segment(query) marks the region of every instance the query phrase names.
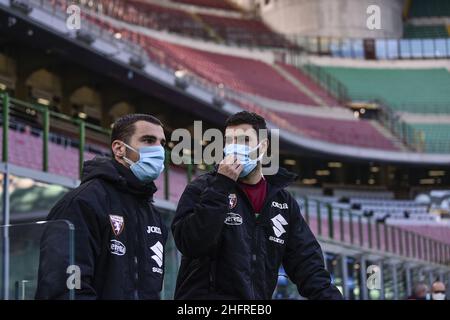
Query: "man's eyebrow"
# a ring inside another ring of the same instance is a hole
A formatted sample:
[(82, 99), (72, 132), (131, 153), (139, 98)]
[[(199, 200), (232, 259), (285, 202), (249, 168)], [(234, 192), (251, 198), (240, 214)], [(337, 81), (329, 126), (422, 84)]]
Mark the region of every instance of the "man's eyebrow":
[(152, 135), (145, 135), (140, 138), (141, 141), (150, 140), (155, 140), (157, 139), (156, 136)]
[(244, 133), (236, 135), (228, 134), (229, 135), (225, 134), (226, 139), (227, 138), (231, 138), (238, 137), (236, 138), (243, 137), (249, 137), (252, 135), (249, 133)]
[[(156, 141), (158, 140), (156, 136), (152, 135), (145, 135), (140, 138), (140, 141), (145, 141), (147, 140)], [(166, 139), (162, 138), (161, 140), (161, 144), (164, 145), (166, 144)]]

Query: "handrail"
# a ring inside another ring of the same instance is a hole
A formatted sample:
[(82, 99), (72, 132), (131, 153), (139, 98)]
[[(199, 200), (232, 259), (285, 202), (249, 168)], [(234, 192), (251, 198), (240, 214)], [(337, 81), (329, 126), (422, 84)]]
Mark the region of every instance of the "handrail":
[[(74, 126), (78, 129), (77, 147), (79, 156), (78, 163), (79, 168), (78, 171), (80, 179), (83, 168), (84, 158), (84, 152), (87, 148), (86, 143), (87, 134), (86, 130), (88, 129), (93, 132), (96, 132), (109, 137), (111, 130), (90, 123), (80, 118), (73, 118), (67, 115), (51, 110), (46, 106), (22, 101), (12, 97), (6, 92), (0, 92), (0, 104), (2, 115), (2, 162), (7, 163), (9, 160), (9, 129), (12, 124), (10, 116), (12, 106), (30, 109), (34, 110), (42, 115), (42, 133), (41, 137), (43, 142), (42, 157), (42, 171), (48, 172), (49, 168), (49, 147), (51, 120), (56, 119), (65, 121)], [(171, 169), (171, 162), (170, 151), (166, 150), (164, 177), (164, 198), (169, 201), (170, 195), (170, 181), (169, 177)], [(192, 162), (186, 164), (186, 182), (188, 183), (192, 180), (194, 172), (194, 166)]]
[(319, 67), (312, 64), (306, 64), (302, 66), (297, 66), (307, 75), (314, 81), (335, 97), (339, 103), (343, 104), (349, 101), (348, 91), (347, 87), (340, 81), (335, 77), (330, 74)]
[[(302, 212), (305, 216), (305, 220), (315, 234), (324, 238), (358, 246), (364, 249), (369, 249), (377, 251), (382, 251), (404, 257), (450, 266), (450, 244), (445, 242), (434, 239), (416, 232), (407, 230), (394, 225), (390, 225), (383, 221), (375, 221), (370, 217), (364, 217), (360, 214), (354, 212), (350, 209), (346, 209), (335, 207), (329, 203), (315, 199), (311, 199), (306, 196), (296, 197), (302, 200), (304, 206)], [(315, 215), (311, 216), (310, 205), (315, 202)], [(323, 207), (327, 210), (327, 215), (323, 215)], [(323, 226), (328, 226), (327, 230), (324, 230)], [(311, 223), (315, 220), (315, 225)], [(348, 232), (344, 233), (347, 228)], [(379, 227), (383, 224), (383, 228)], [(427, 246), (426, 250), (423, 246)]]
[(11, 106), (27, 108), (36, 111), (42, 115), (42, 133), (43, 146), (42, 155), (42, 169), (44, 172), (48, 172), (48, 156), (49, 150), (48, 146), (49, 140), (51, 118), (55, 118), (66, 121), (70, 124), (78, 127), (79, 133), (78, 147), (79, 155), (79, 175), (81, 178), (81, 175), (84, 159), (85, 144), (86, 140), (85, 129), (88, 128), (93, 131), (98, 132), (102, 134), (109, 135), (110, 131), (99, 126), (88, 123), (82, 119), (75, 119), (66, 115), (50, 110), (47, 106), (25, 102), (9, 96), (8, 92), (0, 92), (0, 96), (2, 99), (3, 138), (2, 136), (3, 143), (2, 162), (9, 162), (9, 151), (8, 134), (10, 123), (10, 116)]

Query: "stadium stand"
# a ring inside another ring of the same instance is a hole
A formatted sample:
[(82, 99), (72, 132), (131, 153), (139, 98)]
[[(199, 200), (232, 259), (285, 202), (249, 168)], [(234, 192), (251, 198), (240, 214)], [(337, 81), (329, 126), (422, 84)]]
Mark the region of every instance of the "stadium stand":
[(371, 121), (354, 119), (348, 120), (309, 116), (279, 111), (268, 110), (251, 103), (234, 100), (232, 101), (249, 111), (260, 114), (281, 128), (289, 130), (302, 136), (339, 145), (346, 145), (386, 150), (399, 150), (398, 146), (391, 140), (376, 130)]
[(415, 129), (418, 132), (422, 132), (423, 138), (425, 145), (425, 152), (450, 152), (450, 124), (435, 123), (429, 124), (431, 123), (422, 124), (424, 123), (409, 123), (408, 125)]
[(298, 127), (298, 131), (304, 135), (311, 138), (330, 142), (338, 144), (380, 149), (387, 150), (399, 150), (392, 141), (380, 134), (372, 125), (368, 120), (345, 120), (331, 119), (315, 117), (311, 117), (283, 112), (277, 113), (293, 125)]
[(305, 199), (298, 199), (299, 203), (304, 209), (304, 215), (313, 233), (317, 236), (321, 237), (338, 239), (343, 242), (347, 243), (356, 244), (362, 247), (373, 248), (383, 251), (407, 256), (417, 258), (424, 256), (424, 252), (406, 250), (406, 247), (411, 248), (413, 243), (417, 241), (416, 234), (446, 243), (450, 243), (450, 229), (448, 225), (436, 222), (433, 217), (428, 214), (417, 214), (414, 219), (414, 214), (410, 214), (413, 220), (402, 221), (403, 219), (396, 219), (391, 216), (387, 219), (383, 220), (376, 219), (375, 216), (366, 216), (362, 210), (350, 210), (344, 207), (325, 201), (323, 197), (319, 199), (315, 198), (307, 198), (307, 204), (305, 207)]
[(404, 28), (404, 38), (414, 39), (435, 38), (445, 38), (449, 37), (448, 29), (446, 25), (419, 26), (412, 25), (407, 23)]
[(223, 39), (230, 45), (246, 45), (264, 47), (289, 47), (290, 45), (283, 37), (275, 33), (271, 30), (261, 21), (254, 18), (253, 19), (243, 18), (242, 19), (227, 17), (222, 17), (203, 14), (197, 15)]
[(339, 102), (328, 92), (320, 86), (301, 70), (292, 65), (287, 64), (279, 62), (276, 62), (276, 64), (288, 72), (294, 77), (308, 89), (316, 95), (325, 101), (328, 106), (338, 106)]
[[(307, 210), (311, 229), (316, 235), (329, 235), (329, 223), (324, 223), (319, 227), (318, 220), (328, 216), (327, 212), (331, 207), (334, 224), (343, 224), (342, 228), (334, 228), (335, 238), (348, 242), (352, 241), (359, 243), (363, 246), (375, 246), (377, 229), (381, 233), (386, 232), (384, 225), (401, 228), (403, 230), (411, 231), (446, 243), (450, 243), (450, 227), (445, 223), (441, 223), (436, 216), (430, 214), (426, 205), (410, 200), (403, 200), (349, 197), (344, 202), (342, 197), (317, 196), (297, 197), (298, 202), (304, 207), (304, 215)], [(386, 250), (390, 244), (392, 251), (392, 245), (391, 240), (383, 239), (384, 234), (380, 234), (379, 245), (382, 250)], [(358, 223), (362, 223), (362, 233), (358, 231), (359, 226)], [(351, 240), (351, 233), (355, 235), (356, 239)], [(354, 231), (350, 232), (349, 228), (354, 228)], [(371, 234), (367, 231), (370, 227)], [(335, 192), (341, 191), (336, 188)], [(373, 237), (370, 242), (369, 237)], [(339, 230), (343, 228), (344, 232)]]
[(314, 106), (318, 104), (293, 85), (276, 71), (270, 64), (257, 60), (200, 50), (185, 46), (178, 45), (164, 41), (126, 29), (116, 28), (109, 23), (88, 14), (87, 19), (112, 34), (120, 33), (123, 39), (139, 44), (146, 50), (151, 60), (160, 65), (176, 70), (182, 70), (187, 71), (216, 85), (224, 85), (233, 90), (244, 93), (262, 96), (271, 99)]
[[(42, 170), (42, 153), (43, 147), (42, 136), (42, 132), (25, 125), (17, 124), (15, 130), (9, 130), (9, 144), (15, 148), (10, 148), (9, 156), (11, 163), (28, 168), (38, 170)], [(52, 173), (76, 179), (79, 177), (78, 172), (78, 149), (69, 144), (63, 144), (52, 142), (49, 145), (49, 172)], [(86, 151), (84, 155), (86, 160), (92, 159), (97, 153)], [(107, 149), (96, 146), (99, 151), (97, 154), (108, 154)], [(0, 138), (4, 134), (0, 131)]]
[(324, 70), (333, 76), (346, 86), (348, 90), (349, 97), (354, 100), (372, 100), (382, 98), (392, 108), (397, 111), (403, 111), (421, 113), (449, 113), (450, 97), (450, 73), (445, 69), (388, 69), (333, 67), (323, 67)]
[[(13, 128), (10, 127), (8, 139), (10, 146), (15, 146), (9, 148), (9, 162), (15, 165), (40, 171), (43, 167), (42, 160), (43, 146), (42, 131), (20, 123), (15, 122)], [(59, 136), (53, 135), (53, 139), (50, 140), (49, 147), (49, 158), (48, 172), (54, 174), (74, 179), (79, 179), (78, 166), (79, 149), (71, 143), (60, 143), (60, 141), (70, 141), (70, 139), (60, 135)], [(187, 183), (187, 175), (185, 170), (179, 168), (171, 167), (169, 176), (170, 180), (169, 201), (177, 202)], [(110, 152), (106, 147), (92, 144), (86, 147), (84, 155), (85, 162), (97, 156), (110, 156)], [(164, 199), (164, 177), (162, 176), (155, 182), (159, 190), (155, 196), (161, 199)], [(3, 133), (0, 130), (0, 149), (1, 151)], [(91, 151), (86, 151), (90, 147)], [(71, 141), (76, 143), (78, 141)]]
[[(218, 41), (225, 42), (230, 45), (236, 45), (266, 47), (275, 47), (296, 48), (280, 35), (273, 31), (257, 18), (245, 17), (240, 18), (214, 15), (190, 12), (175, 8), (162, 6), (152, 3), (136, 1), (137, 0), (115, 0), (111, 1), (101, 0), (102, 7), (100, 12), (110, 17), (129, 23), (157, 30), (163, 30), (191, 37), (196, 37), (211, 41)], [(86, 6), (87, 9), (93, 10), (90, 6)]]
[(446, 0), (412, 0), (409, 12), (409, 17), (450, 17), (450, 2)]
[(100, 2), (102, 5), (102, 13), (119, 20), (157, 30), (164, 30), (192, 37), (209, 38), (209, 34), (200, 22), (194, 19), (192, 15), (185, 11), (144, 2), (129, 0), (125, 1), (121, 0), (117, 0), (109, 1), (103, 0)]
[[(424, 205), (410, 201), (406, 201), (378, 198), (369, 199), (365, 197), (359, 197), (351, 198), (349, 202), (344, 204), (339, 203), (340, 196), (328, 197), (315, 195), (309, 198), (308, 212), (310, 212), (309, 223), (312, 230), (318, 235), (327, 235), (329, 231), (326, 222), (321, 222), (321, 228), (317, 219), (325, 219), (316, 216), (312, 213), (317, 212), (317, 207), (327, 203), (332, 204), (335, 217), (335, 224), (339, 223), (338, 218), (340, 209), (350, 210), (355, 203), (360, 204), (360, 209), (351, 211), (353, 215), (364, 217), (364, 212), (374, 211), (373, 221), (388, 213), (390, 214), (390, 219), (399, 225), (406, 209), (411, 215), (411, 220), (424, 221), (434, 221), (433, 217), (428, 214)], [(27, 168), (38, 170), (42, 170), (42, 138), (39, 131), (26, 126), (17, 125), (16, 130), (9, 130), (9, 144), (16, 146), (10, 150), (10, 163)], [(49, 146), (49, 172), (74, 179), (78, 179), (78, 149), (72, 146), (66, 146), (51, 142)], [(187, 183), (186, 170), (172, 166), (169, 171), (169, 201), (176, 202), (178, 201)], [(355, 239), (350, 239), (350, 228), (358, 228), (356, 218), (353, 222), (345, 221), (344, 226), (345, 234), (340, 234), (339, 228), (335, 228), (335, 237), (344, 241), (359, 243), (363, 246), (375, 246), (375, 240), (369, 240), (369, 235), (365, 232), (356, 236)], [(448, 235), (449, 229), (438, 225), (440, 232), (433, 232), (435, 225), (408, 225), (405, 229), (426, 235), (430, 235), (433, 239), (450, 242)], [(158, 188), (155, 198), (164, 199), (164, 177), (162, 176), (155, 182)], [(104, 153), (85, 152), (85, 161), (97, 155), (105, 155), (109, 153), (104, 147), (94, 146)], [(335, 195), (346, 195), (346, 190), (336, 190)], [(383, 250), (388, 247), (383, 239), (379, 247)], [(391, 197), (391, 193), (380, 193), (379, 196)], [(376, 196), (376, 193), (366, 193), (366, 196)], [(373, 235), (375, 235), (375, 223), (369, 228), (373, 228)], [(364, 230), (369, 227), (364, 221)], [(300, 203), (303, 198), (299, 198)]]
[[(231, 89), (244, 93), (257, 95), (276, 100), (314, 106), (316, 103), (285, 79), (275, 70), (268, 64), (261, 61), (199, 50), (162, 41), (149, 37), (141, 37), (145, 43), (145, 47), (151, 58), (158, 63), (162, 65), (168, 66), (175, 70), (186, 70), (217, 85), (222, 84)], [(123, 31), (124, 38), (131, 38), (133, 33), (127, 31)]]
[(399, 226), (403, 229), (417, 233), (439, 241), (443, 241), (450, 244), (450, 228), (448, 225), (418, 224), (400, 224)]

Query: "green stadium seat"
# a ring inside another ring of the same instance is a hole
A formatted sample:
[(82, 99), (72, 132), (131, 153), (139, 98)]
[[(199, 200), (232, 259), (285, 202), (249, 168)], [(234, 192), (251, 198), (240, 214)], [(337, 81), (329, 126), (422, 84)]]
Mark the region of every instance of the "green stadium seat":
[(409, 13), (409, 17), (441, 17), (450, 16), (450, 1), (446, 0), (412, 0), (412, 1)]
[(431, 69), (390, 69), (356, 68), (328, 67), (323, 67), (324, 70), (342, 83), (348, 90), (349, 98), (353, 100), (379, 100), (385, 103), (395, 111), (400, 111), (416, 113), (450, 113), (450, 72), (443, 68)]
[(409, 24), (404, 26), (404, 38), (414, 39), (435, 38), (445, 38), (450, 37), (446, 25), (423, 26), (416, 26)]
[(450, 124), (433, 123), (419, 124), (413, 123), (408, 124), (417, 132), (423, 132), (423, 140), (425, 144), (425, 152), (435, 153), (440, 152), (446, 153), (450, 153)]

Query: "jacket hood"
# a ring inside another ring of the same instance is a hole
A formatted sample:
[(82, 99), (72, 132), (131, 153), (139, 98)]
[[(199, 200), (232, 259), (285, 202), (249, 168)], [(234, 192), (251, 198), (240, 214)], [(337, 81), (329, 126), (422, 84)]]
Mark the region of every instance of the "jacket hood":
[(269, 175), (265, 177), (269, 183), (280, 188), (284, 188), (288, 186), (297, 180), (298, 176), (297, 174), (293, 173), (282, 167), (280, 167), (277, 173), (273, 175)]
[(134, 194), (138, 196), (152, 198), (157, 189), (154, 182), (144, 184), (138, 179), (135, 176), (130, 169), (125, 167), (114, 159), (105, 157), (95, 157), (94, 159), (86, 161), (84, 163), (81, 181), (81, 184), (85, 183), (93, 179), (101, 179), (113, 184), (122, 191)]

